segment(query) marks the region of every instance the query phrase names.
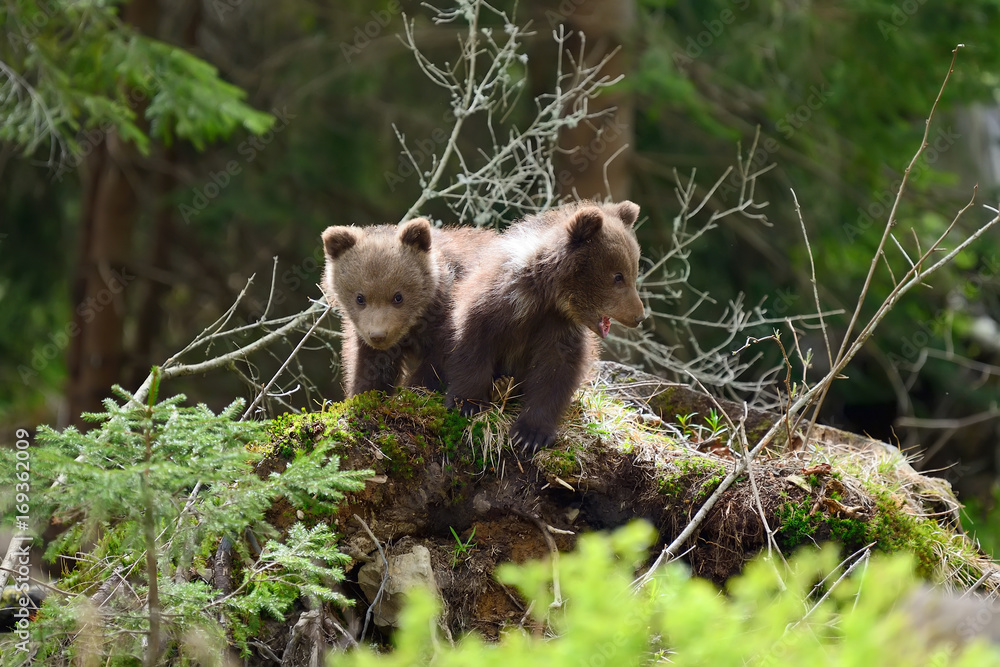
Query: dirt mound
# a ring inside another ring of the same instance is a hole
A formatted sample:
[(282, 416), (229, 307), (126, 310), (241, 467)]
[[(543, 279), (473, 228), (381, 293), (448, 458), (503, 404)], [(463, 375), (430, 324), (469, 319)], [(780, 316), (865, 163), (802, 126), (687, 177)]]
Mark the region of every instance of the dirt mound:
[[(454, 635), (473, 629), (493, 638), (506, 626), (528, 623), (525, 603), (514, 591), (499, 584), (492, 573), (500, 563), (550, 557), (573, 547), (580, 533), (613, 528), (640, 517), (658, 529), (662, 546), (677, 536), (735, 463), (727, 433), (709, 397), (618, 365), (603, 363), (593, 382), (581, 390), (555, 447), (527, 459), (514, 454), (505, 436), (517, 408), (500, 399), (501, 406), (469, 421), (445, 409), (440, 396), (403, 391), (396, 396), (362, 395), (318, 413), (285, 417), (274, 426), (273, 449), (260, 472), (279, 471), (295, 450), (330, 438), (347, 468), (373, 468), (376, 473), (363, 492), (351, 494), (334, 517), (306, 517), (306, 521), (330, 521), (343, 536), (343, 550), (355, 560), (347, 578), (355, 583), (363, 565), (374, 562), (382, 573), (395, 557), (425, 546), (444, 607), (443, 626)], [(804, 544), (833, 540), (842, 544), (846, 555), (874, 549), (890, 552), (906, 548), (916, 552), (923, 574), (965, 587), (977, 585), (996, 591), (1000, 582), (995, 566), (959, 531), (955, 500), (945, 482), (918, 476), (895, 447), (823, 427), (807, 442), (793, 433), (780, 448), (759, 459), (723, 495), (683, 552), (694, 573), (721, 584), (764, 548), (786, 554)], [(384, 583), (374, 595), (353, 584), (344, 591), (358, 603), (342, 622), (390, 631), (396, 620), (384, 612)], [(761, 432), (775, 422), (779, 415), (753, 412), (746, 417), (747, 433)], [(288, 507), (276, 506), (270, 519), (281, 529), (298, 519)], [(744, 407), (723, 402), (718, 405), (738, 418)]]

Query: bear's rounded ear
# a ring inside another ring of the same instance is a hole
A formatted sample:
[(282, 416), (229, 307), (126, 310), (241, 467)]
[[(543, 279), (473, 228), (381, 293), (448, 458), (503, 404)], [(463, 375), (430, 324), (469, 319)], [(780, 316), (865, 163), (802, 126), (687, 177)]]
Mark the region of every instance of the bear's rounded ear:
[(638, 205), (630, 201), (626, 200), (617, 205), (617, 212), (618, 216), (627, 227), (633, 227), (638, 218), (640, 210)]
[(431, 224), (426, 218), (420, 217), (405, 222), (400, 226), (399, 235), (399, 239), (403, 244), (410, 245), (424, 252), (428, 252), (431, 247)]
[(322, 238), (326, 255), (331, 259), (335, 260), (348, 250), (356, 245), (360, 237), (359, 231), (352, 227), (342, 226), (330, 226), (322, 234)]
[(602, 212), (599, 208), (592, 206), (579, 209), (566, 224), (571, 243), (577, 244), (586, 242), (597, 234), (602, 228), (604, 216)]

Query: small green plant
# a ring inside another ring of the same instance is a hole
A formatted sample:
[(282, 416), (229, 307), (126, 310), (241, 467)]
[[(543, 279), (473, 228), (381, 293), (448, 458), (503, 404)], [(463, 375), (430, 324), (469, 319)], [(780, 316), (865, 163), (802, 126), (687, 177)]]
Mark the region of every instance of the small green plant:
[[(251, 445), (262, 436), (262, 424), (238, 421), (242, 405), (238, 400), (216, 415), (205, 406), (183, 407), (183, 395), (157, 402), (157, 371), (147, 400), (141, 403), (121, 388), (114, 389), (123, 401), (105, 400), (105, 412), (84, 416), (100, 426), (86, 433), (71, 427), (61, 432), (41, 426), (32, 455), (33, 516), (46, 521), (35, 526), (40, 532), (51, 518), (66, 529), (48, 548), (47, 557), (54, 560), (68, 554), (67, 571), (31, 626), (31, 651), (20, 651), (10, 639), (0, 640), (0, 661), (7, 666), (32, 661), (62, 665), (85, 653), (87, 663), (154, 664), (168, 653), (177, 656), (196, 634), (221, 651), (229, 633), (239, 645), (264, 612), (281, 619), (299, 597), (344, 604), (348, 602), (328, 585), (341, 580), (347, 558), (337, 551), (333, 533), (325, 526), (291, 525), (284, 538), (265, 521), (265, 514), (281, 496), (293, 507), (333, 510), (346, 492), (360, 490), (371, 471), (342, 471), (326, 443), (320, 441), (311, 452), (298, 452), (282, 473), (260, 478), (253, 470), (262, 457)], [(232, 591), (214, 589), (208, 559), (219, 552), (220, 539), (232, 545)], [(101, 605), (100, 622), (95, 622), (94, 604)], [(92, 599), (102, 589), (110, 592), (97, 602)]]
[(698, 413), (691, 413), (686, 415), (676, 414), (675, 417), (683, 435), (692, 439), (697, 439), (697, 427), (693, 422)]
[(468, 539), (464, 543), (453, 528), (449, 526), (449, 528), (457, 543), (452, 548), (453, 552), (452, 569), (456, 568), (460, 560), (463, 560), (471, 554), (471, 549), (475, 548), (477, 545), (473, 540), (475, 533), (475, 527), (474, 525)]
[(710, 430), (710, 437), (713, 438), (718, 437), (727, 431), (727, 427), (722, 425), (722, 417), (713, 407), (705, 419), (705, 420)]

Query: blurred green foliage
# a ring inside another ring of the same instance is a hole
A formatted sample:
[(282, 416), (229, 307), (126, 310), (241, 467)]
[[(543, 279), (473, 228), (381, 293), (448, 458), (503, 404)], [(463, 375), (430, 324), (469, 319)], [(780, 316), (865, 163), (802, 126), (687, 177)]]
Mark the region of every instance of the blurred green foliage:
[[(862, 0), (834, 5), (719, 0), (695, 3), (642, 0), (641, 42), (633, 81), (638, 97), (637, 138), (640, 154), (652, 158), (639, 163), (635, 199), (663, 223), (646, 229), (651, 238), (668, 223), (673, 195), (661, 182), (673, 167), (683, 174), (695, 167), (705, 189), (734, 161), (737, 139), (746, 151), (758, 126), (762, 135), (755, 164), (778, 166), (757, 184), (775, 229), (764, 229), (736, 221), (695, 251), (696, 284), (720, 299), (744, 290), (753, 302), (769, 296), (772, 308), (784, 288), (796, 313), (812, 308), (807, 259), (789, 190), (797, 192), (811, 240), (823, 306), (852, 311), (905, 168), (920, 145), (926, 119), (957, 45), (964, 44), (928, 137), (929, 148), (914, 170), (900, 208), (895, 234), (912, 258), (918, 255), (913, 235), (925, 250), (981, 184), (978, 202), (991, 203), (997, 193), (997, 183), (984, 183), (972, 158), (971, 123), (961, 115), (976, 101), (992, 101), (1000, 68), (1000, 50), (990, 36), (1000, 24), (1000, 5), (979, 1), (948, 9), (915, 1)], [(960, 324), (985, 311), (996, 315), (995, 303), (959, 306), (947, 297), (980, 282), (996, 287), (997, 242), (987, 237), (955, 267), (931, 280), (932, 288), (910, 297), (885, 321), (873, 347), (850, 370), (851, 381), (834, 390), (842, 402), (896, 402), (889, 376), (917, 357), (906, 348), (913, 333), (947, 314)], [(965, 374), (953, 366), (927, 378), (934, 385), (930, 393), (915, 395), (917, 413), (941, 412), (940, 402), (953, 409), (983, 407), (996, 397), (995, 382), (970, 395)], [(863, 315), (870, 316), (892, 287), (892, 276), (880, 265)], [(908, 262), (894, 247), (886, 255), (896, 277), (904, 273)], [(736, 204), (734, 189), (723, 185), (711, 210)], [(968, 231), (992, 215), (975, 207), (959, 230)], [(967, 338), (957, 336), (956, 349), (975, 357), (979, 349)], [(941, 348), (943, 331), (938, 329), (928, 342)], [(834, 333), (842, 331), (844, 320), (832, 319)], [(888, 439), (887, 423), (878, 434)]]
[(779, 573), (778, 564), (759, 558), (730, 582), (724, 595), (706, 581), (689, 577), (678, 563), (670, 566), (647, 587), (635, 593), (630, 589), (634, 566), (644, 559), (655, 533), (647, 524), (635, 523), (608, 535), (583, 535), (575, 552), (560, 556), (558, 574), (562, 598), (554, 601), (552, 563), (540, 562), (505, 566), (499, 577), (534, 602), (534, 620), (548, 619), (550, 637), (513, 627), (502, 633), (499, 643), (488, 644), (470, 635), (451, 646), (436, 637), (437, 602), (427, 593), (412, 595), (391, 653), (359, 651), (332, 659), (330, 664), (365, 665), (643, 665), (647, 664), (698, 665), (967, 665), (994, 664), (1000, 657), (997, 649), (978, 642), (961, 648), (947, 642), (930, 644), (928, 632), (914, 630), (898, 603), (915, 587), (911, 561), (904, 556), (875, 558), (870, 565), (833, 586), (839, 559), (836, 548), (800, 550)]
[(1000, 503), (1000, 486), (994, 485), (990, 498), (985, 499), (973, 496), (966, 500), (964, 509), (961, 515), (963, 528), (978, 542), (981, 548), (995, 560), (1000, 558), (1000, 512), (997, 512), (997, 508)]

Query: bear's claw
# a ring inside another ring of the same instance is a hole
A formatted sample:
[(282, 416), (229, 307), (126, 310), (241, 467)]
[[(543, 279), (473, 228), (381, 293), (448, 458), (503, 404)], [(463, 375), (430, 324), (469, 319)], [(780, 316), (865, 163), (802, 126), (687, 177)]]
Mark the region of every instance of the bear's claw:
[(488, 406), (486, 402), (474, 399), (463, 399), (461, 406), (461, 415), (464, 417), (471, 417), (486, 409)]
[(511, 429), (510, 435), (511, 440), (515, 447), (520, 447), (522, 453), (528, 453), (533, 454), (541, 449), (549, 448), (554, 443), (556, 438), (555, 434), (543, 429), (537, 429), (515, 424)]

